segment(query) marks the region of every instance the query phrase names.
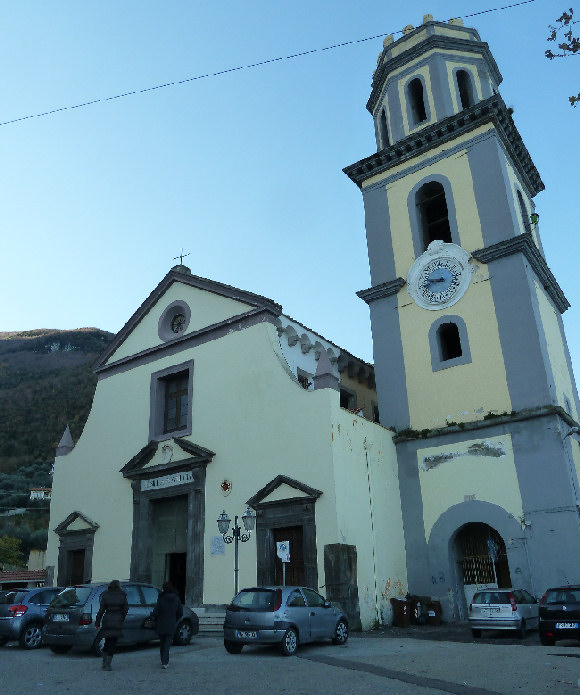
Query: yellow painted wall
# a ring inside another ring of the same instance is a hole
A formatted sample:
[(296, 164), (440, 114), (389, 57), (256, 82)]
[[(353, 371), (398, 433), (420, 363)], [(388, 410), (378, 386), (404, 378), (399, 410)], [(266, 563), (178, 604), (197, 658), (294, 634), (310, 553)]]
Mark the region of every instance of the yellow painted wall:
[(340, 375), (340, 385), (356, 393), (356, 408), (363, 408), (363, 416), (367, 419), (373, 420), (373, 406), (377, 405), (378, 401), (376, 389), (369, 388), (367, 381), (362, 383), (355, 377), (349, 377), (346, 368)]
[[(489, 413), (508, 413), (512, 410), (490, 285), (487, 279), (487, 270), (483, 268), (482, 277), (475, 277), (463, 298), (453, 306), (443, 311), (428, 311), (416, 306), (404, 292), (399, 293), (401, 300), (399, 314), (403, 343), (406, 347), (404, 356), (411, 421), (411, 428), (417, 430), (443, 426), (449, 422), (463, 422), (482, 419)], [(431, 324), (443, 315), (459, 315), (465, 320), (471, 355), (471, 363), (433, 372), (428, 337)], [(457, 409), (457, 393), (462, 393), (462, 410)], [(401, 305), (406, 298), (407, 304)]]
[[(510, 435), (485, 439), (474, 439), (448, 446), (426, 447), (417, 451), (417, 462), (423, 501), (423, 516), (427, 540), (437, 519), (451, 507), (464, 502), (466, 498), (489, 502), (501, 507), (517, 519), (523, 515), (523, 511)], [(474, 454), (485, 450), (503, 454), (498, 456)], [(429, 457), (440, 457), (441, 462), (437, 463), (430, 460)]]

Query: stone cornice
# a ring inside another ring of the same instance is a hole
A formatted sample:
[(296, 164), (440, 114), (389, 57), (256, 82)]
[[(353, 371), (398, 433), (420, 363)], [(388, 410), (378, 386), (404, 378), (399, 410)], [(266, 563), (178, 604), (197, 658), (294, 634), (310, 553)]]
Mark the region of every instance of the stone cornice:
[(229, 333), (245, 329), (260, 323), (268, 322), (275, 325), (275, 320), (278, 314), (274, 313), (268, 308), (257, 308), (245, 313), (199, 330), (187, 333), (174, 340), (154, 346), (107, 364), (96, 363), (93, 367), (94, 372), (98, 374), (100, 378), (117, 374), (132, 368), (153, 362), (159, 359), (177, 354), (182, 351), (223, 337)]
[(189, 470), (196, 466), (209, 464), (215, 455), (215, 453), (205, 448), (182, 439), (172, 438), (172, 443), (176, 444), (191, 457), (153, 466), (148, 466), (158, 450), (159, 442), (150, 442), (145, 446), (128, 462), (120, 470), (124, 477), (131, 479), (141, 479), (164, 474)]
[(356, 295), (368, 304), (379, 299), (397, 294), (402, 289), (406, 283), (404, 279), (399, 277), (392, 281), (386, 282), (372, 287), (365, 290), (358, 291)]
[(474, 130), (488, 123), (492, 123), (502, 143), (517, 169), (532, 197), (544, 189), (544, 185), (524, 143), (502, 98), (497, 94), (458, 113), (425, 127), (388, 147), (343, 169), (347, 176), (360, 187), (368, 179), (403, 163), (409, 161)]
[[(483, 56), (489, 65), (491, 74), (497, 85), (501, 83), (502, 78), (496, 62), (491, 53), (488, 44), (484, 42), (439, 35), (432, 35), (393, 58), (381, 62), (373, 77), (371, 94), (366, 105), (368, 110), (373, 113), (381, 96), (384, 84), (389, 74), (407, 63), (411, 62), (426, 52), (437, 49), (443, 51), (457, 51), (475, 53)], [(392, 50), (393, 43), (383, 50), (383, 56)], [(415, 31), (419, 31), (424, 27), (420, 27)]]
[(531, 233), (527, 232), (520, 235), (502, 241), (485, 248), (471, 252), (472, 256), (479, 261), (486, 264), (517, 253), (522, 253), (528, 262), (540, 282), (560, 312), (563, 313), (571, 306), (533, 240)]
[(417, 431), (408, 429), (400, 431), (394, 434), (393, 441), (396, 445), (407, 442), (426, 439), (432, 439), (451, 434), (472, 432), (482, 429), (499, 426), (507, 425), (518, 422), (553, 416), (557, 416), (570, 427), (579, 427), (579, 423), (574, 420), (561, 406), (551, 405), (546, 405), (511, 413), (491, 414), (480, 420), (458, 424), (454, 423), (444, 427)]
[(247, 501), (248, 505), (255, 509), (264, 504), (269, 504), (263, 502), (271, 493), (282, 485), (286, 485), (294, 489), (301, 494), (296, 499), (306, 501), (314, 501), (321, 496), (323, 492), (294, 479), (284, 475), (278, 475)]

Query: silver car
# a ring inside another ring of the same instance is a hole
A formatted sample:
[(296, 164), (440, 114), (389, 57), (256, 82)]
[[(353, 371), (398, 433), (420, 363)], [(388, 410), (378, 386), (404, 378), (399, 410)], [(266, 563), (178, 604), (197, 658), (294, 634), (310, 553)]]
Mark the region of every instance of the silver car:
[(334, 644), (344, 645), (348, 638), (348, 618), (344, 613), (311, 588), (293, 586), (273, 587), (245, 588), (237, 594), (227, 608), (224, 625), (224, 647), (230, 654), (239, 654), (245, 644), (277, 644), (282, 654), (289, 657), (295, 653), (299, 644), (327, 639), (331, 639)]
[(527, 630), (538, 626), (539, 607), (537, 599), (523, 589), (487, 589), (475, 593), (469, 608), (469, 621), (474, 639), (481, 637), (481, 629), (496, 630), (512, 630), (517, 632), (518, 636), (524, 638)]

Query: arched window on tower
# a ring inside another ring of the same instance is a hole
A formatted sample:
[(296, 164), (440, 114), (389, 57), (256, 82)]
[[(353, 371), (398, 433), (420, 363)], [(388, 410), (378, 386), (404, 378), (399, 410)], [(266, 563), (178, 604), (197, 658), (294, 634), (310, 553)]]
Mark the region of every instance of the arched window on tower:
[(473, 85), (470, 74), (465, 70), (457, 70), (456, 76), (460, 99), (462, 110), (475, 104)]
[(431, 365), (434, 372), (471, 363), (471, 356), (467, 328), (464, 319), (457, 315), (445, 315), (434, 321), (429, 329), (429, 346), (431, 354)]
[(423, 242), (424, 249), (426, 249), (433, 240), (441, 240), (447, 243), (452, 243), (450, 223), (449, 222), (448, 209), (444, 189), (442, 184), (438, 182), (430, 182), (425, 184), (417, 191), (416, 198), (416, 204), (419, 211)]
[(424, 98), (423, 84), (419, 78), (415, 78), (408, 84), (408, 97), (410, 102), (413, 125), (416, 125), (427, 120), (427, 116)]
[(462, 356), (463, 354), (458, 326), (454, 323), (442, 323), (437, 330), (437, 335), (442, 363)]
[(385, 148), (389, 146), (389, 142), (388, 129), (385, 109), (383, 108), (381, 111), (379, 125), (380, 136), (381, 148)]
[(531, 227), (530, 218), (521, 192), (518, 189), (517, 194), (518, 200), (523, 222), (524, 228), (526, 232), (531, 232)]

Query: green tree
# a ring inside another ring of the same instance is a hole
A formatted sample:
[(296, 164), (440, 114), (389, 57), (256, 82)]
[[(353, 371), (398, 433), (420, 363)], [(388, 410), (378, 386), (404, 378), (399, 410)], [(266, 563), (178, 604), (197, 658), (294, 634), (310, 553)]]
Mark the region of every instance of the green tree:
[(21, 539), (6, 536), (2, 536), (0, 539), (0, 566), (8, 565), (15, 566), (20, 566), (23, 560), (23, 555), (20, 550), (21, 544)]
[[(546, 50), (545, 55), (549, 59), (568, 57), (580, 53), (580, 39), (573, 35), (572, 25), (576, 23), (573, 19), (573, 8), (569, 8), (568, 12), (564, 11), (561, 16), (557, 20), (557, 26), (549, 25), (550, 32), (547, 41), (559, 41), (558, 46), (560, 53), (553, 53), (550, 49)], [(568, 97), (571, 104), (574, 108), (580, 100), (580, 94)]]

